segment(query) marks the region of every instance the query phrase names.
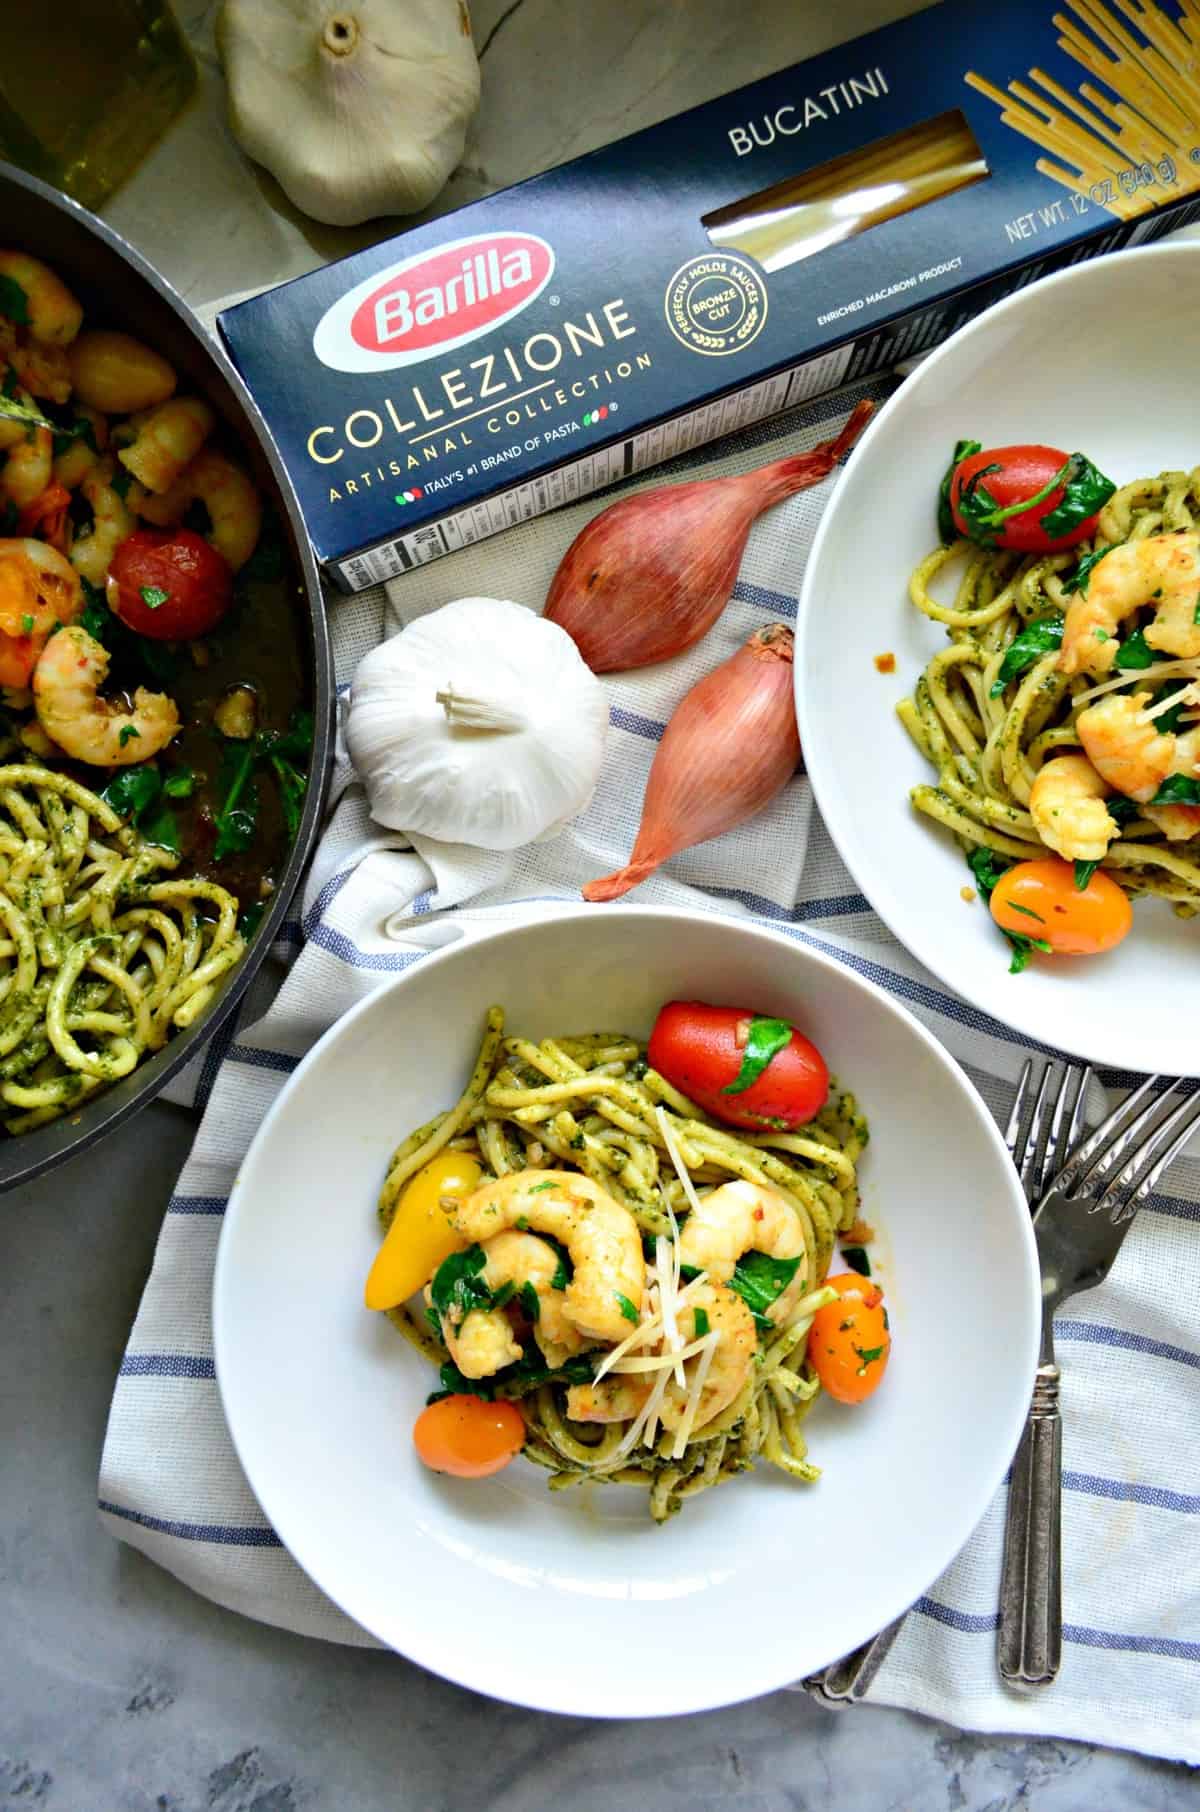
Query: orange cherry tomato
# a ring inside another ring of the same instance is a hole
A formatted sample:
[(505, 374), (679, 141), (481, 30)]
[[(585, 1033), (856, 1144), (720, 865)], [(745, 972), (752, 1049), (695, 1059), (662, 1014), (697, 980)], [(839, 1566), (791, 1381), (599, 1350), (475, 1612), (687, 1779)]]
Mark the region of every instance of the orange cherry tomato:
[(527, 1434), (524, 1420), (515, 1404), (509, 1401), (490, 1402), (476, 1396), (457, 1394), (442, 1398), (423, 1409), (414, 1426), (413, 1437), (419, 1457), (430, 1469), (462, 1478), (483, 1478), (503, 1469), (521, 1451)]
[(1128, 933), (1132, 924), (1132, 907), (1127, 893), (1103, 871), (1095, 871), (1082, 891), (1075, 886), (1075, 866), (1054, 856), (1016, 864), (1001, 877), (991, 895), (990, 907), (993, 918), (1003, 930), (1046, 941), (1056, 955), (1094, 955), (1114, 948)]
[(826, 1278), (826, 1285), (839, 1291), (838, 1299), (817, 1311), (808, 1336), (808, 1357), (825, 1391), (841, 1403), (860, 1403), (873, 1393), (881, 1381), (888, 1362), (891, 1339), (880, 1286), (853, 1271)]

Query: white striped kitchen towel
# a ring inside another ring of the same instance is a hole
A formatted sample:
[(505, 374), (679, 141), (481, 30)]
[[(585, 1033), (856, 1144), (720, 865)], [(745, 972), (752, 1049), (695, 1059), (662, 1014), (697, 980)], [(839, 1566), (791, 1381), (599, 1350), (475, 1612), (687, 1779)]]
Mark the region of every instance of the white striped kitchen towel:
[[(793, 618), (807, 551), (832, 481), (779, 506), (754, 527), (730, 607), (698, 648), (647, 672), (608, 678), (612, 731), (601, 784), (589, 809), (560, 837), (504, 857), (432, 845), (415, 850), (372, 824), (340, 748), (329, 819), (306, 889), (275, 950), (276, 968), (186, 1075), (184, 1086), (204, 1116), (168, 1214), (116, 1388), (101, 1466), (100, 1506), (108, 1527), (213, 1600), (269, 1622), (340, 1642), (370, 1642), (301, 1574), (264, 1518), (233, 1455), (214, 1380), (209, 1300), (221, 1216), (242, 1154), (292, 1068), (339, 1014), (436, 943), (442, 914), (461, 909), (494, 922), (520, 918), (537, 901), (577, 898), (581, 882), (619, 866), (632, 844), (647, 772), (666, 721), (684, 692), (767, 620)], [(978, 1730), (1053, 1734), (1200, 1762), (1200, 1162), (1183, 1156), (1133, 1228), (1107, 1285), (1073, 1304), (1057, 1326), (1065, 1399), (1065, 1661), (1058, 1683), (1030, 1698), (1003, 1689), (993, 1659), (1004, 1496), (1000, 1494), (971, 1542), (910, 1616), (870, 1695)], [(1006, 1112), (1027, 1046), (1008, 1027), (965, 1005), (911, 959), (874, 916), (835, 853), (801, 773), (757, 821), (675, 859), (637, 897), (754, 918), (828, 953), (904, 1001), (958, 1057), (997, 1116)], [(386, 632), (456, 596), (484, 593), (539, 606), (561, 553), (598, 502), (590, 500), (421, 569), (383, 591), (330, 602), (338, 679), (343, 696), (359, 656)], [(884, 394), (879, 381), (856, 387), (690, 456), (640, 482), (739, 471), (829, 435), (860, 394)]]

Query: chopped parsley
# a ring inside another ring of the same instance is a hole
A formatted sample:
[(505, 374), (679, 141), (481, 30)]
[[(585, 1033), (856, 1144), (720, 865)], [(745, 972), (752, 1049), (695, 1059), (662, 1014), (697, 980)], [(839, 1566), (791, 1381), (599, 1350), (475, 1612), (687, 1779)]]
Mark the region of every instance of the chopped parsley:
[(181, 766), (166, 777), (163, 783), (163, 790), (166, 795), (173, 798), (186, 798), (193, 795), (196, 785), (196, 775), (190, 767)]
[(698, 1307), (693, 1311), (694, 1331), (694, 1337), (700, 1338), (710, 1333), (710, 1321), (707, 1311), (702, 1307)]
[(613, 1292), (623, 1317), (636, 1325), (640, 1319), (638, 1310), (630, 1299), (621, 1292)]
[(552, 1190), (557, 1186), (555, 1182), (551, 1181), (545, 1181), (531, 1187), (528, 1193), (533, 1194)]
[(1116, 666), (1122, 670), (1141, 670), (1149, 667), (1154, 663), (1156, 656), (1147, 644), (1143, 630), (1139, 629), (1120, 645), (1116, 657)]
[(150, 610), (156, 610), (169, 601), (171, 595), (169, 591), (157, 586), (144, 585), (139, 588), (141, 598)]
[(1030, 917), (1040, 923), (1045, 923), (1044, 917), (1033, 909), (1013, 901), (1008, 902), (1009, 909)]
[(517, 1218), (514, 1224), (517, 1229), (523, 1231), (529, 1231), (530, 1225), (528, 1218), (522, 1215)]
[(1099, 864), (1096, 860), (1074, 859), (1074, 886), (1077, 891), (1082, 892), (1086, 890)]
[(865, 1371), (866, 1367), (882, 1358), (886, 1350), (885, 1345), (865, 1350), (854, 1345), (853, 1349), (861, 1361), (861, 1370)]
[(34, 618), (32, 614), (26, 613), (21, 617), (22, 633), (27, 636), (33, 634), (34, 624)]
[(123, 748), (132, 740), (140, 739), (140, 732), (133, 723), (128, 723), (121, 728), (118, 738), (119, 746)]

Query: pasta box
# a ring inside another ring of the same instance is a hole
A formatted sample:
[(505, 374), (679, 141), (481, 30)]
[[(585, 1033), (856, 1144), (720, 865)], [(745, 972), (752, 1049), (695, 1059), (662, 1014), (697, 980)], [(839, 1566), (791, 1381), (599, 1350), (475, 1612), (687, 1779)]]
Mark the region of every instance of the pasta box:
[(397, 575), (932, 347), (993, 301), (1060, 266), (1154, 237), (1200, 214), (1200, 36), (1192, 5), (1063, 0), (959, 0), (928, 9), (224, 311), (219, 330), (265, 416), (299, 495), (314, 548), (339, 586), (351, 591)]

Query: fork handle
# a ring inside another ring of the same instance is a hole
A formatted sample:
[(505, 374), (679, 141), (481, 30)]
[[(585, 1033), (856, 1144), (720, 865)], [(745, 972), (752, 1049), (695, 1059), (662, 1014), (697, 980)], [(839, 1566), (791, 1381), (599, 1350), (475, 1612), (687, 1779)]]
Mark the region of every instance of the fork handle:
[(1008, 1502), (1000, 1596), (998, 1663), (1003, 1679), (1017, 1686), (1047, 1685), (1057, 1677), (1062, 1656), (1061, 1543), (1061, 1420), (1059, 1410), (1059, 1368), (1051, 1361), (1038, 1367), (1026, 1429), (1014, 1459)]

